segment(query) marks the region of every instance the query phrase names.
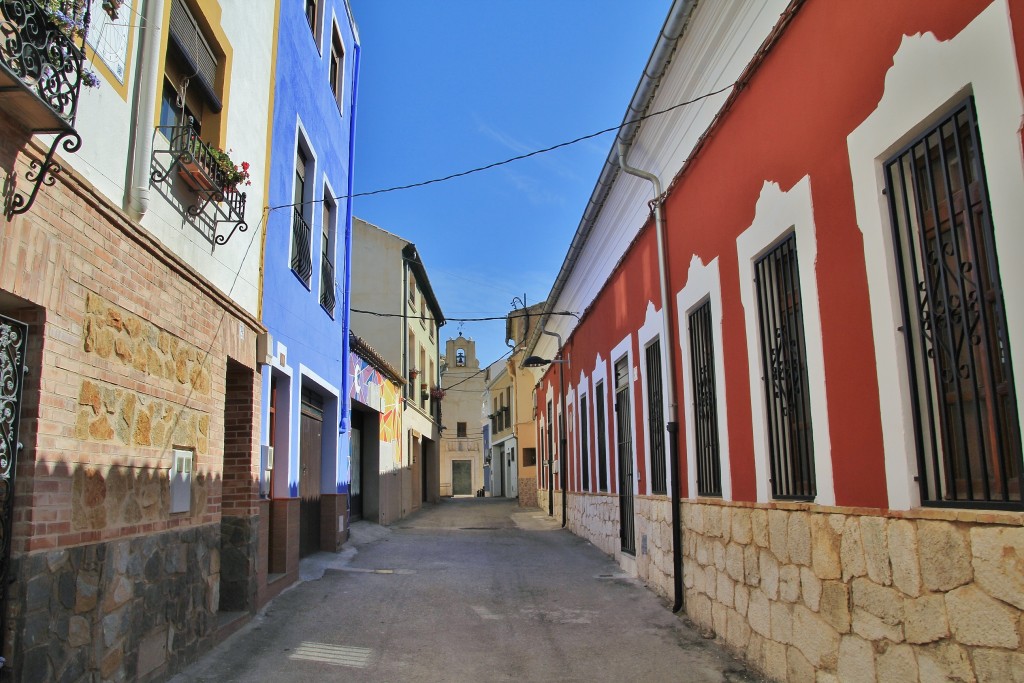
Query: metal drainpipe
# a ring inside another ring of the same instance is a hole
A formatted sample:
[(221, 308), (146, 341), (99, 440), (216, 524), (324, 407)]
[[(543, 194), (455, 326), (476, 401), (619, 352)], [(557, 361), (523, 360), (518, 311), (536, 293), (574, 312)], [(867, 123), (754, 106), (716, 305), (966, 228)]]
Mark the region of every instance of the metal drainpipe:
[(135, 146), (132, 161), (131, 185), (126, 200), (125, 208), (136, 221), (140, 220), (148, 210), (151, 160), (153, 155), (153, 124), (156, 114), (157, 85), (162, 61), (160, 53), (161, 41), (161, 25), (164, 9), (164, 0), (147, 0), (144, 24), (139, 32), (143, 67), (138, 85), (134, 137)]
[[(565, 431), (565, 419), (564, 366), (566, 362), (563, 352), (563, 344), (561, 336), (557, 333), (542, 330), (543, 334), (555, 337), (558, 343), (559, 367), (559, 386), (561, 411), (559, 421), (560, 475), (560, 481), (562, 493), (562, 528), (566, 527), (567, 500), (566, 473), (566, 461), (567, 439)], [(554, 513), (552, 509), (553, 503), (553, 476), (549, 463), (549, 511), (549, 517)]]
[(626, 161), (627, 146), (619, 140), (618, 145), (618, 156), (620, 167), (625, 173), (650, 181), (654, 186), (655, 198), (652, 204), (654, 209), (658, 256), (660, 289), (662, 309), (662, 362), (666, 369), (666, 388), (668, 408), (666, 426), (669, 436), (669, 449), (671, 480), (671, 494), (673, 546), (674, 598), (673, 612), (679, 612), (683, 606), (682, 558), (681, 536), (680, 489), (678, 458), (678, 433), (677, 410), (674, 381), (675, 375), (674, 354), (675, 344), (671, 342), (670, 310), (668, 295), (667, 275), (668, 265), (664, 245), (665, 224), (662, 207), (662, 186), (658, 175), (629, 166)]

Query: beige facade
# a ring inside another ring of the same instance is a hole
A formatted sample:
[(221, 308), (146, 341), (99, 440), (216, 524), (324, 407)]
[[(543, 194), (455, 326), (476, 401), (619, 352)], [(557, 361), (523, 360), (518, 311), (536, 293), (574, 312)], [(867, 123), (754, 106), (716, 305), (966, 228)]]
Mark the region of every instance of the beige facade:
[(532, 306), (512, 311), (506, 318), (506, 342), (516, 344), (515, 349), (506, 362), (506, 369), (512, 388), (512, 430), (516, 445), (516, 457), (518, 496), (520, 507), (537, 507), (539, 503), (537, 493), (537, 438), (534, 391), (541, 371), (535, 368), (521, 367), (525, 357), (523, 344), (535, 326), (544, 307), (542, 302)]
[(447, 340), (442, 365), (442, 387), (445, 392), (442, 411), (443, 427), (441, 442), (440, 477), (440, 496), (474, 495), (484, 488), (484, 459), (481, 423), (481, 403), (485, 390), (485, 369), (481, 369), (476, 355), (475, 342), (470, 338), (463, 337), (460, 332), (459, 337)]
[[(440, 325), (444, 325), (444, 318), (415, 245), (407, 240), (358, 218), (353, 218), (351, 317), (352, 330), (367, 341), (380, 355), (406, 379), (403, 400), (400, 481), (385, 485), (393, 475), (389, 472), (381, 472), (381, 496), (378, 510), (398, 510), (400, 517), (419, 509), (424, 501), (437, 502), (440, 491), (438, 471), (439, 417), (440, 401), (433, 391), (440, 386), (438, 344)], [(376, 519), (384, 524), (396, 520), (393, 514), (386, 514)]]
[(486, 387), (483, 410), (487, 412), (482, 423), (490, 432), (489, 452), (485, 454), (485, 461), (490, 463), (490, 478), (489, 487), (490, 495), (496, 497), (516, 498), (518, 494), (518, 460), (520, 456), (514, 428), (517, 417), (514, 395), (513, 379), (506, 362), (503, 358), (489, 366), (486, 373)]

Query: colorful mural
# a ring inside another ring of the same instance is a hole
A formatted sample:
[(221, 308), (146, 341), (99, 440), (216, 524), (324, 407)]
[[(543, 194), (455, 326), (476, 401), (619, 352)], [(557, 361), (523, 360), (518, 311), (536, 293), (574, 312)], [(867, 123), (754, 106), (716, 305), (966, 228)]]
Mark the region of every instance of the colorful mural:
[(404, 466), (401, 435), (402, 427), (402, 394), (399, 386), (361, 357), (354, 353), (349, 354), (349, 371), (352, 382), (351, 386), (350, 397), (374, 409), (379, 412), (380, 469), (382, 473), (396, 470)]

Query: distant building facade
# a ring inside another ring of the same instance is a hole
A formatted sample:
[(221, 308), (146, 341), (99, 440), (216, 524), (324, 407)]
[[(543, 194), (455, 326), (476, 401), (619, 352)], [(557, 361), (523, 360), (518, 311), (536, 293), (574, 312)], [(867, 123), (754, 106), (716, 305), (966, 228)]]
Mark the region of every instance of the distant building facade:
[(279, 207), (267, 215), (264, 252), (262, 318), (270, 335), (263, 345), (263, 399), (261, 480), (269, 559), (267, 570), (275, 581), (261, 588), (267, 599), (298, 579), (299, 558), (320, 551), (337, 551), (347, 535), (348, 483), (348, 332), (347, 282), (351, 252), (351, 199), (342, 199), (351, 193), (357, 73), (360, 49), (356, 27), (346, 0), (321, 0), (309, 3), (281, 3), (278, 19), (269, 195), (269, 205)]
[(440, 477), (440, 496), (470, 496), (485, 488), (483, 441), (481, 427), (481, 402), (484, 396), (485, 384), (484, 369), (480, 368), (476, 353), (475, 341), (460, 334), (458, 338), (446, 340), (442, 376), (442, 389), (446, 392), (443, 407), (443, 428), (441, 442)]
[[(387, 524), (419, 509), (424, 501), (437, 502), (439, 494), (439, 456), (441, 396), (440, 389), (438, 343), (440, 326), (444, 324), (444, 317), (415, 244), (356, 217), (353, 222), (352, 301), (352, 329), (405, 379), (402, 401), (402, 436), (399, 446), (390, 458), (378, 459), (376, 472), (370, 462), (359, 460), (369, 444), (352, 447), (352, 472), (362, 469), (356, 480), (361, 488), (352, 507), (352, 516)], [(368, 492), (367, 487), (375, 479), (376, 491)]]
[(496, 497), (517, 498), (519, 477), (516, 436), (513, 428), (517, 417), (516, 408), (513, 394), (513, 380), (504, 358), (486, 368), (484, 410), (488, 411), (485, 417), (487, 421), (484, 425), (490, 436), (489, 443), (485, 444), (485, 462), (490, 462), (490, 495)]

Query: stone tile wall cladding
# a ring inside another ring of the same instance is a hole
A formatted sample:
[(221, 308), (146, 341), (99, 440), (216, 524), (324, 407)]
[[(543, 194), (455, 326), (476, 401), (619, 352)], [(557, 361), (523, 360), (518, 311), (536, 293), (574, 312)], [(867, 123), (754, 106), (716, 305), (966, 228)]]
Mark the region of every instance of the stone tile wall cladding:
[(789, 681), (959, 681), (998, 682), (1024, 680), (1024, 529), (1020, 515), (926, 510), (895, 516), (842, 509), (772, 509), (683, 502), (686, 613), (702, 628), (710, 631), (774, 679)]
[[(17, 469), (12, 540), (12, 580), (7, 597), (8, 629), (3, 635), (6, 681), (156, 680), (174, 672), (210, 644), (220, 600), (222, 532), (233, 550), (251, 553), (256, 536), (255, 523), (246, 519), (221, 522), (226, 367), (230, 359), (254, 373), (255, 341), (260, 324), (106, 199), (66, 165), (53, 186), (43, 188), (30, 212), (0, 224), (0, 287), (8, 313), (31, 323), (29, 347), (32, 358), (22, 410), (22, 450)], [(190, 513), (169, 514), (169, 446), (192, 449), (195, 455)], [(22, 178), (28, 170), (27, 157), (40, 158), (42, 152), (33, 140), (12, 163)], [(15, 311), (10, 294), (24, 302)], [(0, 166), (9, 171), (6, 155)]]
[(538, 506), (537, 497), (537, 488), (535, 475), (526, 477), (520, 477), (518, 481), (518, 498), (520, 507), (532, 508)]

